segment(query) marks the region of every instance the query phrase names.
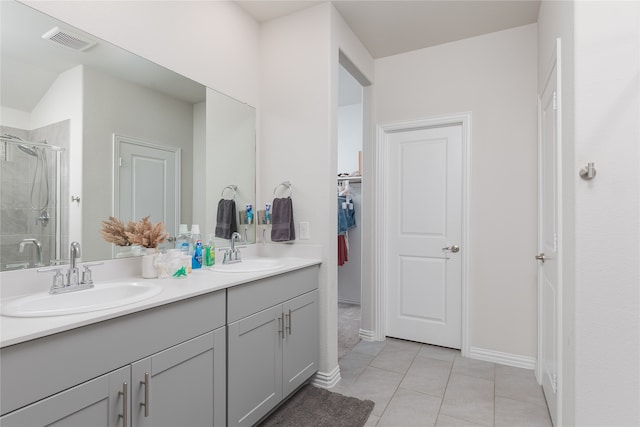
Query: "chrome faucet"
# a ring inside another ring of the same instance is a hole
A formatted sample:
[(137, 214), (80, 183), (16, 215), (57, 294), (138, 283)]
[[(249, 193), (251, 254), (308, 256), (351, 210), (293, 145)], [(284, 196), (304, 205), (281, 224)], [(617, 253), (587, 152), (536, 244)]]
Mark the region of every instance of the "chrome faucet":
[(70, 246), (70, 267), (67, 274), (67, 286), (77, 286), (80, 282), (80, 276), (78, 268), (76, 266), (77, 258), (81, 257), (81, 252), (80, 245), (77, 241), (73, 241)]
[(23, 253), (26, 244), (33, 244), (36, 248), (38, 258), (38, 262), (37, 266), (42, 266), (43, 264), (42, 246), (39, 240), (35, 238), (26, 238), (21, 241), (19, 245), (19, 253)]
[(228, 264), (237, 263), (242, 261), (241, 256), (239, 249), (246, 246), (236, 246), (237, 241), (239, 241), (242, 237), (238, 232), (234, 232), (231, 237), (231, 241), (230, 248), (226, 249), (220, 249), (224, 251), (224, 255), (223, 259), (222, 264)]
[(53, 271), (55, 272), (49, 294), (56, 294), (69, 292), (93, 288), (94, 284), (92, 277), (92, 272), (89, 267), (104, 264), (101, 262), (83, 264), (84, 270), (82, 274), (82, 280), (80, 280), (80, 274), (77, 261), (81, 256), (80, 244), (75, 241), (70, 244), (70, 265), (65, 277), (61, 272), (62, 268), (58, 265), (53, 265), (49, 267), (41, 268), (36, 271), (43, 272)]
[(232, 254), (236, 252), (235, 244), (237, 239), (241, 239), (241, 235), (237, 232), (234, 232), (231, 237), (231, 250)]

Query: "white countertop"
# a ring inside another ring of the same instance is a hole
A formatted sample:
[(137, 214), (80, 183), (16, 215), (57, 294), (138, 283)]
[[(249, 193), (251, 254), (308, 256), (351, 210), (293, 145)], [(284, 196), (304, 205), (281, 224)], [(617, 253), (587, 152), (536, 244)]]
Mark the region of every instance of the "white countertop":
[[(319, 264), (321, 259), (309, 258), (278, 258), (285, 266), (279, 269), (260, 272), (242, 273), (229, 273), (217, 272), (206, 269), (196, 270), (186, 278), (174, 279), (142, 279), (138, 276), (127, 276), (115, 278), (109, 281), (136, 281), (155, 282), (163, 288), (159, 294), (143, 301), (114, 308), (79, 314), (56, 316), (25, 318), (0, 316), (0, 347), (8, 346), (110, 319), (185, 299), (224, 289), (241, 284)], [(96, 282), (96, 287), (101, 284), (105, 282)]]

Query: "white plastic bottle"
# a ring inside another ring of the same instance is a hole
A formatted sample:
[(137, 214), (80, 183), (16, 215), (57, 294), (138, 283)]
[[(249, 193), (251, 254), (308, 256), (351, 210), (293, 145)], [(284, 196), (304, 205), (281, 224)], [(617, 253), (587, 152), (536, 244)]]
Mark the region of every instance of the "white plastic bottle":
[(185, 255), (189, 254), (190, 248), (189, 250), (190, 244), (190, 238), (187, 227), (187, 224), (179, 224), (179, 232), (175, 242), (175, 248), (180, 250), (184, 256)]

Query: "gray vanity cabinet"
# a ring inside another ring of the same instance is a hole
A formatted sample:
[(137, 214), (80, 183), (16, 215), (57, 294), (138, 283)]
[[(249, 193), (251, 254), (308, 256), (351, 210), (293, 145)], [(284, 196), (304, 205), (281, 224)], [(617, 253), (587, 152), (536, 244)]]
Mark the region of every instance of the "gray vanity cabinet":
[[(0, 366), (2, 373), (1, 392), (2, 414), (0, 426), (92, 426), (126, 427), (191, 426), (226, 426), (226, 352), (225, 291), (218, 291), (34, 340), (1, 349)], [(122, 418), (126, 409), (126, 425)]]
[[(226, 422), (224, 414), (225, 329), (219, 329), (188, 341), (115, 371), (84, 383), (14, 412), (1, 419), (1, 426), (52, 426), (59, 427), (74, 426), (135, 427), (182, 426), (186, 427), (223, 426)], [(126, 415), (127, 423), (122, 422)]]
[(131, 427), (186, 426), (198, 427), (205, 426), (224, 426), (226, 422), (224, 407), (225, 403), (225, 329), (221, 328), (131, 364)]
[(122, 419), (124, 407), (123, 387), (127, 388), (130, 376), (130, 368), (126, 367), (94, 379), (2, 417), (0, 424), (4, 427), (46, 426), (65, 427), (78, 426), (113, 427), (122, 426)]
[(254, 424), (297, 388), (305, 382), (318, 370), (318, 287), (317, 266), (228, 289), (228, 369), (227, 373), (228, 387), (228, 426), (250, 426)]
[(251, 426), (279, 402), (282, 398), (282, 340), (279, 331), (282, 315), (282, 306), (278, 305), (247, 317), (228, 325), (228, 411), (229, 421), (228, 425)]
[(301, 385), (317, 371), (318, 359), (319, 324), (318, 319), (318, 291), (315, 290), (283, 303), (283, 308), (285, 328), (285, 334), (283, 354), (283, 396), (287, 396)]

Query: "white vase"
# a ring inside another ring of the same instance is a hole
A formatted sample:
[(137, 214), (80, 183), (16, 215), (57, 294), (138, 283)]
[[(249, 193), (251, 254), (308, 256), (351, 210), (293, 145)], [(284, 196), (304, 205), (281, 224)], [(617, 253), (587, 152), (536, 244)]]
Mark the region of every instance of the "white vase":
[(157, 271), (154, 265), (157, 254), (157, 248), (146, 248), (145, 253), (142, 257), (142, 277), (150, 279), (153, 278), (157, 278)]

